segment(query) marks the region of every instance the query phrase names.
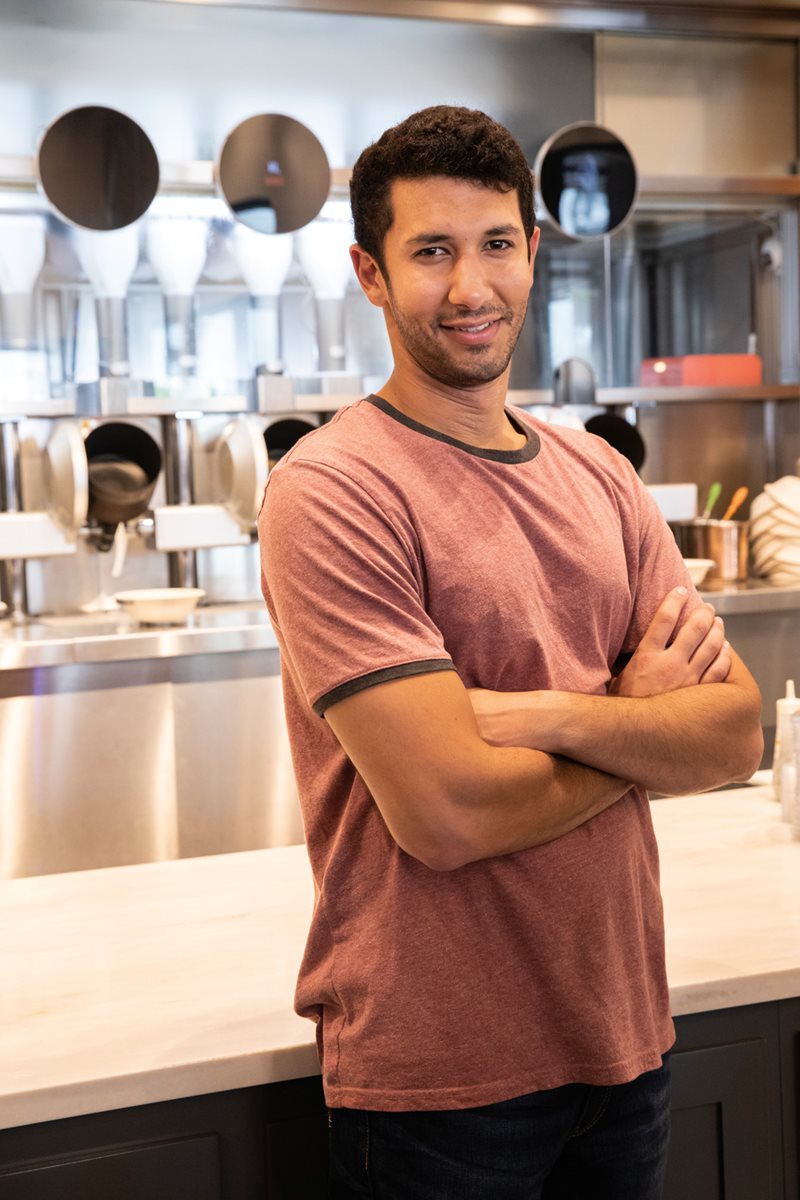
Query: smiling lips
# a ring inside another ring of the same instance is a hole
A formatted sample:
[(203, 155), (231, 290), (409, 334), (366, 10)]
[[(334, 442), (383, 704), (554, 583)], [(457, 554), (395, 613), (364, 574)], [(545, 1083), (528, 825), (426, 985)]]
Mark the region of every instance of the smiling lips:
[(492, 340), (503, 318), (502, 316), (496, 316), (482, 321), (478, 321), (453, 323), (440, 321), (439, 326), (458, 341), (467, 345), (479, 345), (484, 344)]

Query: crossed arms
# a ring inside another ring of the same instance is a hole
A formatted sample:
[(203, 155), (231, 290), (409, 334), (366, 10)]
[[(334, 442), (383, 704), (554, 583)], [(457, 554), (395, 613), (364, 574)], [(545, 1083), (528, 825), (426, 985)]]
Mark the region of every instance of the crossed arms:
[(686, 589), (675, 589), (666, 597), (628, 664), (603, 696), (558, 692), (504, 693), (466, 689), (454, 671), (423, 674), (376, 685), (332, 705), (325, 714), (330, 727), (371, 792), (389, 830), (401, 848), (434, 870), (450, 870), (481, 859), (515, 852), (558, 838), (615, 803), (634, 783), (665, 793), (699, 791), (749, 777), (759, 764), (762, 751), (759, 692), (747, 669), (724, 640), (724, 628), (709, 604), (694, 611), (671, 642), (686, 600)]

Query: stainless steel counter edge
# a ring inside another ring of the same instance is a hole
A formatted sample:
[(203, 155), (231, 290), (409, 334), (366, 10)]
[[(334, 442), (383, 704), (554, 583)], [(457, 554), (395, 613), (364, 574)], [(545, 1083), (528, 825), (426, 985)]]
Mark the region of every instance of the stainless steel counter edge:
[(725, 615), (800, 610), (800, 585), (785, 587), (776, 587), (763, 580), (751, 580), (746, 583), (725, 585), (718, 588), (699, 588), (703, 599), (713, 604), (718, 614), (724, 617)]
[(265, 611), (254, 606), (249, 609), (219, 607), (202, 610), (183, 626), (140, 627), (123, 618), (104, 617), (100, 623), (96, 617), (54, 618), (32, 622), (23, 626), (10, 626), (0, 633), (0, 671), (72, 664), (83, 664), (259, 650), (277, 650), (277, 642)]
[[(254, 604), (210, 606), (199, 610), (182, 626), (141, 627), (132, 623), (128, 617), (111, 614), (42, 618), (17, 627), (6, 620), (0, 624), (0, 670), (13, 670), (74, 664), (83, 664), (259, 650), (277, 650), (277, 642), (265, 609)], [(720, 615), (772, 612), (800, 611), (800, 587), (775, 588), (762, 581), (754, 581), (701, 591), (702, 597), (712, 603)]]

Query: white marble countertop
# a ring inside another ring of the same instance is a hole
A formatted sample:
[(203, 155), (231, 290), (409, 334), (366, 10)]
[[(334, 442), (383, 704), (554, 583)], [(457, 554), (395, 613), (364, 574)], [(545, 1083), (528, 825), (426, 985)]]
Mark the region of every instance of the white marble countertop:
[[(0, 882), (0, 1128), (310, 1075), (318, 1072), (313, 1025), (292, 1012), (293, 987), (314, 897), (304, 846)], [(800, 842), (793, 842), (767, 787), (749, 787), (700, 796), (653, 802), (662, 862), (671, 993), (675, 1015), (800, 995)]]
[[(673, 1015), (679, 1015), (800, 996), (800, 841), (793, 841), (789, 826), (783, 822), (770, 785), (732, 789), (703, 795), (654, 801), (652, 807), (660, 853), (662, 894), (664, 899), (668, 977)], [(769, 772), (759, 772), (757, 778), (769, 777)]]

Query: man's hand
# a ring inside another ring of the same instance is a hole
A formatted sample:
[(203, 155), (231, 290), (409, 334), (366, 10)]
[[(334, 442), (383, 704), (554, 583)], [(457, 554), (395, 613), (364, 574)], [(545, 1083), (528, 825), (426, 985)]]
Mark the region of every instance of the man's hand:
[(705, 604), (690, 616), (675, 636), (675, 632), (688, 595), (684, 587), (671, 590), (662, 602), (636, 650), (622, 672), (610, 682), (608, 693), (615, 696), (648, 697), (700, 684), (725, 682), (732, 664), (730, 648), (725, 639), (724, 625), (710, 604)]
[(688, 594), (678, 588), (666, 597), (631, 659), (619, 677), (611, 694), (601, 695), (554, 691), (506, 692), (471, 690), (469, 694), (482, 739), (495, 747), (525, 747), (587, 765), (616, 778), (630, 780), (647, 789), (666, 794), (707, 790), (723, 783), (748, 779), (757, 768), (763, 752), (760, 692), (745, 666), (724, 640), (724, 631), (711, 606), (703, 606), (691, 614), (669, 646)]

